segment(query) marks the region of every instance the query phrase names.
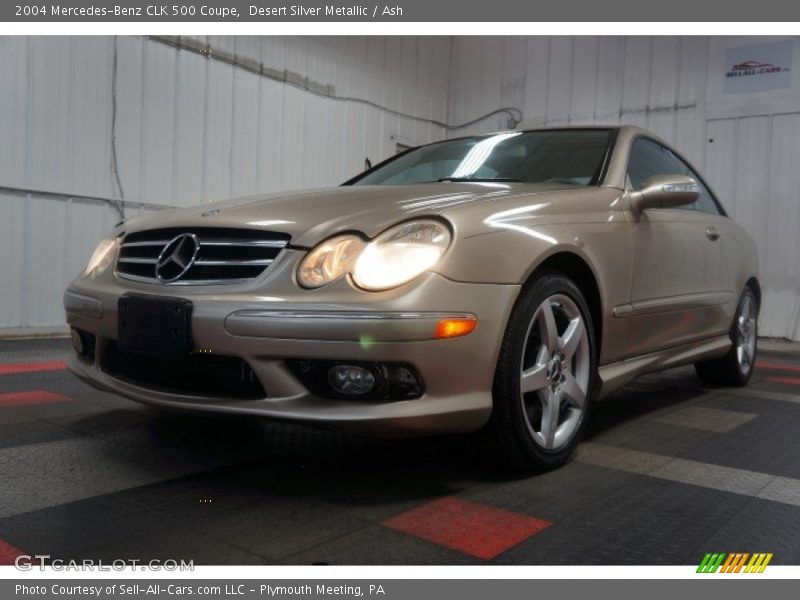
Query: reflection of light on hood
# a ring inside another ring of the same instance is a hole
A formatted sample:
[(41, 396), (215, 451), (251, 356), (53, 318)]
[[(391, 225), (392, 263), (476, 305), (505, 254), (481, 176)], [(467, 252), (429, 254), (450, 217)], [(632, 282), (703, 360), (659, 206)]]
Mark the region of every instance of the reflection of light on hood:
[(246, 223), (251, 226), (256, 226), (265, 227), (277, 225), (287, 225), (294, 224), (294, 221), (280, 220), (267, 220), (263, 221), (254, 221)]
[(511, 132), (492, 136), (479, 142), (473, 146), (450, 177), (456, 178), (467, 177), (471, 176), (478, 171), (488, 158), (496, 146), (507, 139), (520, 135), (523, 132)]
[(424, 211), (433, 209), (442, 210), (462, 204), (470, 203), (477, 200), (482, 200), (498, 196), (506, 195), (507, 191), (496, 191), (477, 195), (471, 194), (464, 194), (455, 196), (451, 196), (445, 199), (429, 200), (421, 200), (409, 203), (404, 206), (404, 209), (410, 212)]
[(472, 194), (463, 193), (461, 194), (451, 194), (412, 198), (399, 201), (398, 204), (403, 205), (403, 210), (411, 210), (421, 208), (437, 207), (443, 205), (448, 205), (452, 203), (472, 198)]
[[(253, 300), (263, 302), (284, 302), (287, 300), (285, 298), (274, 296), (254, 296), (252, 297), (248, 297), (248, 300)], [(211, 296), (210, 299), (214, 301), (221, 301), (230, 300), (229, 296)]]
[(542, 208), (548, 206), (548, 203), (538, 203), (492, 214), (484, 220), (485, 224), (493, 227), (518, 231), (524, 234), (541, 240), (553, 245), (557, 245), (557, 240), (530, 227), (514, 223), (512, 222), (518, 220), (523, 221), (528, 219), (534, 213)]

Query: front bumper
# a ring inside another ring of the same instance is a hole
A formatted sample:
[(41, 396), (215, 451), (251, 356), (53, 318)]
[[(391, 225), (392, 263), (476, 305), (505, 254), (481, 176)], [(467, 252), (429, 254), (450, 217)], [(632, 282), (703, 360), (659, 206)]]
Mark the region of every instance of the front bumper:
[[(334, 426), (375, 435), (417, 435), (478, 430), (488, 419), (492, 405), (491, 392), (497, 356), (510, 309), (520, 288), (508, 285), (457, 283), (431, 272), (400, 290), (379, 294), (357, 293), (362, 302), (342, 302), (354, 293), (343, 280), (330, 285), (327, 290), (311, 292), (293, 286), (269, 295), (217, 288), (188, 289), (163, 286), (138, 286), (109, 277), (101, 280), (77, 279), (64, 295), (68, 324), (97, 337), (93, 361), (73, 355), (68, 362), (69, 369), (88, 384), (141, 402), (179, 409), (257, 416)], [(194, 350), (241, 358), (248, 363), (266, 391), (266, 398), (233, 399), (181, 394), (145, 387), (115, 378), (102, 369), (103, 348), (117, 338), (117, 301), (125, 292), (132, 292), (188, 298), (193, 302), (192, 335)], [(290, 372), (286, 359), (333, 360), (407, 363), (414, 366), (425, 382), (425, 394), (416, 400), (380, 401), (331, 399), (314, 395)], [(448, 339), (432, 339), (436, 325), (441, 317), (462, 314), (477, 315), (478, 326), (470, 335)]]

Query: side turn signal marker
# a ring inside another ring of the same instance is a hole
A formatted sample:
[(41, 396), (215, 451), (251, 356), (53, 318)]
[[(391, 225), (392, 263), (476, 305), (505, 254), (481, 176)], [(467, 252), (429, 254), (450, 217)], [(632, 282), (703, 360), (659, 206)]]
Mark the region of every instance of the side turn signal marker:
[(452, 318), (439, 320), (434, 334), (436, 339), (442, 339), (463, 336), (468, 334), (475, 330), (478, 320), (474, 317), (467, 317), (465, 318)]

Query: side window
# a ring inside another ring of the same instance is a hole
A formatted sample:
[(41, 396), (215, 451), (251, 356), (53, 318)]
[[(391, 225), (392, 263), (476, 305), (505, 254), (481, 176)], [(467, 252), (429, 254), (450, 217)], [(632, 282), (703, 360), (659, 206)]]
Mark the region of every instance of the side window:
[(716, 215), (720, 215), (721, 213), (717, 204), (708, 188), (704, 185), (697, 174), (689, 168), (687, 166), (688, 175), (694, 179), (698, 184), (700, 189), (698, 200), (692, 205), (696, 210)]
[(646, 179), (651, 176), (673, 174), (685, 175), (694, 179), (700, 187), (699, 199), (685, 209), (696, 210), (713, 214), (721, 214), (711, 194), (694, 171), (669, 149), (651, 140), (644, 138), (637, 138), (633, 143), (631, 148), (628, 167), (628, 175), (632, 188), (636, 190), (642, 189)]
[(628, 176), (634, 190), (641, 190), (646, 179), (651, 176), (673, 174), (688, 175), (688, 169), (669, 149), (646, 138), (637, 138), (632, 145), (630, 153), (628, 168)]

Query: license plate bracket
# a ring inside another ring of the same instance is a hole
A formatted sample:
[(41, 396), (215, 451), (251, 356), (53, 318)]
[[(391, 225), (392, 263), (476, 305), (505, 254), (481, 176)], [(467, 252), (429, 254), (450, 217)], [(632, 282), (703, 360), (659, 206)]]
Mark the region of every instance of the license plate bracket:
[(119, 350), (163, 358), (177, 359), (188, 354), (191, 346), (191, 325), (192, 301), (167, 297), (128, 294), (118, 300), (118, 331), (117, 346)]

